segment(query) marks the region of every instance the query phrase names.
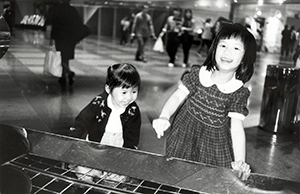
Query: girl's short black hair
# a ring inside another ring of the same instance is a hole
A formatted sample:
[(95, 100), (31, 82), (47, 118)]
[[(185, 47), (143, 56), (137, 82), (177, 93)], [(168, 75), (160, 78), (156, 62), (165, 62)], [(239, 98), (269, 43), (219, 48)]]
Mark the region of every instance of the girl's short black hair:
[(124, 64), (115, 64), (110, 66), (107, 70), (106, 85), (110, 88), (111, 92), (114, 88), (119, 87), (125, 88), (136, 87), (139, 89), (140, 87), (141, 79), (140, 81), (140, 76), (136, 68), (132, 65), (127, 63), (122, 63)]
[(232, 38), (240, 38), (244, 45), (245, 52), (241, 63), (237, 69), (236, 72), (236, 79), (243, 81), (243, 83), (245, 83), (250, 80), (253, 74), (256, 58), (256, 41), (253, 35), (247, 29), (247, 28), (240, 24), (236, 23), (231, 23), (225, 25), (221, 28), (213, 41), (213, 42), (209, 50), (208, 55), (206, 59), (203, 64), (203, 65), (207, 66), (207, 70), (218, 70), (216, 62), (215, 57), (217, 46), (220, 40)]

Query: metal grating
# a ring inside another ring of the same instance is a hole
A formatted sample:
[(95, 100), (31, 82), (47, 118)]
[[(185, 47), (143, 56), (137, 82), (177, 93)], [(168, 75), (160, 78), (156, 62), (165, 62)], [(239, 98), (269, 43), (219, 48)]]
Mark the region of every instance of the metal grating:
[[(177, 193), (184, 194), (195, 194), (200, 192), (190, 190), (174, 186), (159, 183), (135, 178), (113, 173), (108, 171), (88, 168), (72, 164), (66, 164), (61, 161), (46, 158), (31, 154), (28, 154), (12, 160), (5, 164), (11, 166), (21, 169), (29, 176), (32, 183), (32, 193), (39, 194), (51, 194), (55, 193), (66, 194), (72, 193), (79, 194), (107, 194), (130, 193), (162, 194), (173, 194)], [(82, 169), (84, 170), (77, 170)]]

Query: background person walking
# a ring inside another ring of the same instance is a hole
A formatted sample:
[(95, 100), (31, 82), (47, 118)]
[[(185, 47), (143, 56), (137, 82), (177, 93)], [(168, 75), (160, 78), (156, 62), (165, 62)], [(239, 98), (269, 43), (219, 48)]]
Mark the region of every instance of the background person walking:
[(55, 44), (56, 50), (61, 51), (62, 65), (62, 75), (58, 81), (62, 86), (65, 86), (67, 81), (67, 76), (69, 79), (69, 85), (73, 85), (75, 73), (70, 69), (69, 64), (69, 59), (74, 59), (75, 55), (75, 47), (81, 37), (78, 40), (79, 30), (83, 25), (82, 19), (81, 19), (79, 14), (75, 7), (70, 6), (70, 0), (61, 0), (61, 2), (53, 7), (51, 10), (50, 16), (52, 25), (51, 35), (51, 39), (50, 44)]
[(289, 30), (289, 26), (287, 25), (285, 25), (283, 30), (282, 31), (281, 48), (281, 56), (289, 56), (290, 47), (291, 37), (291, 31)]
[(162, 33), (168, 32), (167, 33), (167, 37), (166, 50), (168, 54), (169, 58), (168, 68), (169, 67), (174, 67), (175, 63), (176, 55), (178, 48), (180, 44), (180, 38), (182, 31), (183, 17), (182, 19), (181, 14), (182, 10), (178, 7), (177, 7), (173, 9), (173, 14), (168, 17), (163, 29), (162, 28)]
[(182, 67), (186, 67), (188, 66), (189, 56), (189, 52), (192, 46), (193, 42), (193, 37), (194, 39), (193, 33), (195, 26), (195, 21), (193, 17), (193, 14), (191, 9), (186, 9), (184, 12), (184, 14), (183, 19), (184, 19), (182, 27), (182, 34), (180, 38), (182, 46), (184, 56), (183, 61)]
[(142, 11), (136, 14), (133, 21), (132, 29), (131, 38), (136, 38), (138, 46), (135, 57), (135, 60), (139, 61), (146, 62), (144, 51), (145, 50), (145, 46), (150, 36), (151, 37), (156, 40), (156, 36), (155, 36), (153, 24), (151, 16), (148, 13), (149, 9), (149, 5), (144, 5)]
[(204, 23), (203, 28), (203, 33), (201, 35), (202, 42), (197, 52), (198, 52), (199, 56), (200, 55), (202, 54), (200, 53), (202, 49), (206, 46), (207, 48), (207, 52), (205, 53), (208, 53), (208, 51), (212, 43), (213, 37), (213, 33), (212, 31), (213, 25), (211, 21), (211, 18), (207, 18)]

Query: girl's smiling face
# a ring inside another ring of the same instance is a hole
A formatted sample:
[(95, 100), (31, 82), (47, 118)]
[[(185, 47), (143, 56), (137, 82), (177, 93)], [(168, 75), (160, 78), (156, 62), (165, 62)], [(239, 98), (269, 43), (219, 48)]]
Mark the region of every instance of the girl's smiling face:
[(241, 39), (232, 37), (233, 38), (225, 39), (221, 39), (218, 44), (217, 47), (215, 57), (216, 63), (219, 70), (220, 71), (234, 71), (237, 69), (241, 62), (243, 58), (245, 52), (244, 45)]
[(137, 99), (138, 93), (138, 88), (136, 87), (125, 88), (121, 87), (117, 87), (110, 91), (110, 93), (112, 97), (112, 102), (114, 106), (116, 109), (121, 108), (125, 108), (131, 103)]

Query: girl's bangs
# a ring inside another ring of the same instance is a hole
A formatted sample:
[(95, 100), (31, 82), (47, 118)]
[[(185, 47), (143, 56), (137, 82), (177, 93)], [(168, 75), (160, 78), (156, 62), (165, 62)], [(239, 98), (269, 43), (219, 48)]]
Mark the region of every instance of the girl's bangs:
[(221, 35), (220, 36), (220, 40), (227, 39), (233, 39), (231, 38), (235, 39), (238, 39), (243, 40), (243, 38), (241, 34), (241, 33), (234, 31), (232, 32), (228, 31), (226, 32)]
[(239, 39), (243, 42), (245, 43), (247, 38), (246, 38), (248, 33), (249, 34), (250, 32), (242, 26), (240, 25), (227, 25), (229, 26), (224, 26), (221, 33), (220, 34), (219, 40), (224, 39), (229, 39), (233, 38), (235, 39)]
[(120, 78), (119, 76), (119, 81), (120, 85), (119, 86), (123, 88), (125, 88), (138, 87), (139, 89), (140, 83), (139, 75), (134, 74), (126, 75), (123, 74)]

